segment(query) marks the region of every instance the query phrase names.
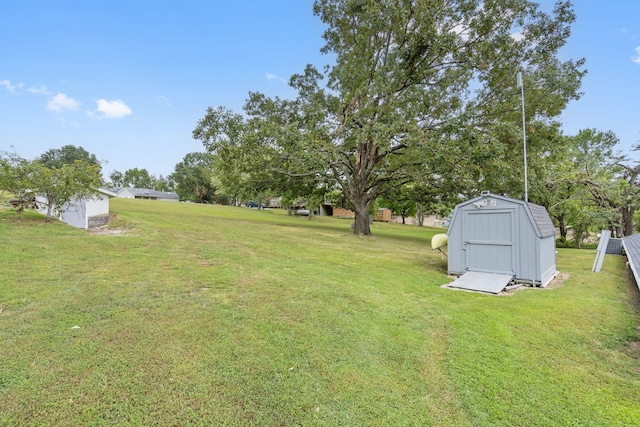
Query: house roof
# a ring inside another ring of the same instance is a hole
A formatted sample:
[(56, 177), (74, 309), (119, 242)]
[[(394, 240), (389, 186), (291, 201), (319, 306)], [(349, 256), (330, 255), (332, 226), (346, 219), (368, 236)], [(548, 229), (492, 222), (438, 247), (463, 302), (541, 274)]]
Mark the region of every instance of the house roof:
[(115, 192), (110, 189), (102, 187), (99, 188), (95, 190), (97, 191), (104, 194), (109, 196), (110, 197), (115, 197), (117, 196), (117, 192)]
[(129, 188), (136, 196), (153, 197), (163, 198), (170, 199), (179, 199), (178, 193), (172, 192), (168, 192), (158, 191), (153, 189), (137, 188)]
[(131, 192), (136, 196), (145, 197), (151, 197), (167, 199), (179, 199), (178, 193), (174, 192), (167, 192), (159, 191), (152, 189), (141, 188), (121, 187), (114, 187), (109, 189), (111, 191), (115, 193), (119, 193), (122, 191), (127, 190)]

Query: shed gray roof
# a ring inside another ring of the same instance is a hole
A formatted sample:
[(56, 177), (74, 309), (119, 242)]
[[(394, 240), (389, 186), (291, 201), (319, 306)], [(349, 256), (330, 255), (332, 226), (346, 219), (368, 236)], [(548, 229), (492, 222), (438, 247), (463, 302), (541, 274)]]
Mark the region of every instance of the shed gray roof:
[(555, 227), (545, 207), (535, 204), (531, 203), (527, 203), (530, 211), (533, 217), (534, 221), (538, 227), (543, 238), (553, 236), (555, 236)]

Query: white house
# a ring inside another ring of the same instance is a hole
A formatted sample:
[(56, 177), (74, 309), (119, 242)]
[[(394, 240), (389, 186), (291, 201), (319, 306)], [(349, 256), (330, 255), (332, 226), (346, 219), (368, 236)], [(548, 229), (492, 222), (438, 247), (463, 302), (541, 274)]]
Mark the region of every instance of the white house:
[(152, 189), (139, 188), (121, 187), (115, 187), (109, 189), (111, 192), (115, 193), (117, 198), (130, 198), (154, 200), (177, 202), (179, 201), (179, 197), (177, 193), (173, 192), (165, 192)]
[(130, 187), (124, 187), (122, 188), (115, 188), (111, 189), (116, 195), (116, 197), (121, 198), (135, 198), (135, 194)]
[[(64, 206), (59, 219), (64, 222), (77, 228), (88, 229), (99, 227), (107, 224), (109, 219), (109, 197), (116, 197), (116, 194), (104, 188), (96, 189), (92, 198), (83, 200), (73, 200)], [(36, 196), (36, 201), (39, 207), (39, 212), (46, 213), (47, 209), (45, 197), (40, 196)]]

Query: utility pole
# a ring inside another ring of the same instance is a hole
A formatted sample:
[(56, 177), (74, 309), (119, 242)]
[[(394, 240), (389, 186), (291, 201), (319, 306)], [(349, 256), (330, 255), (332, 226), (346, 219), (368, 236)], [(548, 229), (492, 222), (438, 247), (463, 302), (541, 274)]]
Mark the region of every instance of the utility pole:
[(523, 143), (524, 163), (524, 196), (526, 202), (528, 202), (528, 187), (527, 164), (527, 147), (526, 140), (525, 117), (524, 90), (524, 86), (522, 76), (522, 74), (519, 70), (517, 73), (517, 87), (521, 89), (522, 118)]

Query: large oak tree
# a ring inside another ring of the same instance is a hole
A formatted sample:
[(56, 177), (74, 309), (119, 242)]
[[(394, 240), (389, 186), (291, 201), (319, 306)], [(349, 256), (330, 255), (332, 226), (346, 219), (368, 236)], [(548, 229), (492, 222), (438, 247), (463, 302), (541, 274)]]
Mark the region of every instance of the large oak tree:
[[(243, 116), (221, 108), (210, 108), (194, 130), (194, 137), (224, 159), (225, 153), (232, 153), (234, 162), (243, 157), (244, 172), (260, 181), (279, 174), (291, 177), (315, 177), (320, 182), (330, 181), (342, 190), (356, 214), (354, 234), (370, 235), (368, 216), (376, 198), (392, 188), (420, 178), (420, 182), (443, 181), (442, 169), (451, 174), (462, 172), (463, 180), (483, 180), (482, 167), (490, 167), (494, 158), (487, 153), (502, 153), (509, 157), (509, 144), (518, 143), (515, 130), (520, 118), (520, 91), (515, 86), (515, 73), (522, 70), (527, 91), (527, 120), (558, 116), (569, 100), (578, 98), (583, 61), (561, 61), (557, 55), (570, 33), (570, 26), (575, 18), (569, 1), (559, 1), (550, 15), (541, 11), (536, 2), (523, 0), (315, 0), (314, 12), (326, 24), (324, 52), (336, 61), (322, 72), (309, 65), (304, 73), (291, 78), (290, 85), (299, 92), (296, 99), (284, 100), (251, 93)], [(508, 147), (495, 149), (500, 143)]]

